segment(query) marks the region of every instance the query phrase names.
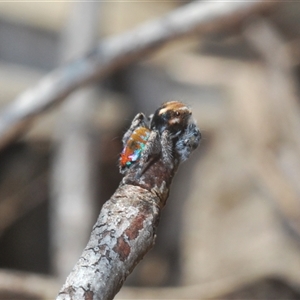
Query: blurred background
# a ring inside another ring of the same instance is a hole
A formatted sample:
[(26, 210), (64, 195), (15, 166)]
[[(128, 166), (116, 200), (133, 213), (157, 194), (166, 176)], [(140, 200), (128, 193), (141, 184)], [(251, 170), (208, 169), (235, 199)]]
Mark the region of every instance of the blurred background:
[[(117, 298), (139, 299), (143, 298), (246, 299), (300, 299), (300, 121), (299, 98), (300, 62), (300, 2), (282, 2), (258, 10), (256, 14), (244, 12), (243, 20), (226, 24), (220, 29), (176, 41), (142, 61), (122, 69), (106, 79), (74, 92), (59, 105), (39, 116), (24, 135), (0, 151), (0, 299), (40, 299), (55, 296), (86, 244), (102, 205), (113, 194), (121, 179), (117, 166), (122, 136), (135, 114), (140, 111), (150, 115), (163, 101), (180, 100), (191, 106), (203, 136), (202, 143), (189, 160), (180, 167), (172, 186), (171, 194), (162, 215), (156, 244), (128, 278)], [(0, 3), (0, 103), (2, 110), (17, 96), (49, 72), (81, 56), (105, 37), (119, 34), (187, 4), (183, 1), (113, 2), (77, 2)], [(42, 291), (36, 291), (37, 282), (44, 286)]]

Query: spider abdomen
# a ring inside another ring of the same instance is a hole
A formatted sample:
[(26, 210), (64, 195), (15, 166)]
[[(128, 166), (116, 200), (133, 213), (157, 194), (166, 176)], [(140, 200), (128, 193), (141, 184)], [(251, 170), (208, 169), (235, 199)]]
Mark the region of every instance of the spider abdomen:
[(127, 167), (131, 166), (131, 164), (139, 160), (142, 152), (145, 147), (146, 144), (151, 132), (149, 128), (143, 127), (137, 127), (133, 132), (129, 138), (121, 153), (120, 158), (120, 166), (121, 170), (125, 170)]

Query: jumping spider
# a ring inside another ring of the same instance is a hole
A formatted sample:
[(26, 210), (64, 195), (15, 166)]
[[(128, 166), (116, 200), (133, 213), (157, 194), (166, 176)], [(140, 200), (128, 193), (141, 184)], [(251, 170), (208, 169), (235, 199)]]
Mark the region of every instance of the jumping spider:
[(142, 173), (150, 158), (154, 157), (160, 154), (164, 164), (173, 167), (173, 157), (181, 162), (187, 159), (192, 151), (197, 147), (200, 141), (201, 135), (192, 117), (192, 113), (189, 107), (178, 101), (172, 101), (165, 103), (150, 116), (148, 121), (143, 113), (138, 113), (133, 120), (130, 127), (125, 134), (122, 140), (123, 144), (123, 150), (120, 157), (120, 172), (125, 173), (131, 166), (137, 162), (139, 167), (138, 174)]

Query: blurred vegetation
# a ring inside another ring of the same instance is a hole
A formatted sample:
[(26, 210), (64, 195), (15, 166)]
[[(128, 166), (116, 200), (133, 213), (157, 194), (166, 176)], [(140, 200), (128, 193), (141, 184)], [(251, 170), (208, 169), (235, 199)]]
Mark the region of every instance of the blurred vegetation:
[[(179, 170), (160, 224), (156, 245), (128, 278), (127, 284), (118, 297), (135, 299), (172, 297), (228, 299), (300, 299), (300, 293), (300, 145), (300, 112), (299, 108), (300, 52), (300, 2), (283, 2), (258, 14), (249, 16), (237, 24), (224, 26), (223, 30), (182, 40), (167, 46), (146, 60), (116, 72), (104, 81), (98, 82), (87, 92), (78, 95), (84, 99), (83, 106), (76, 106), (71, 100), (40, 116), (24, 135), (1, 151), (0, 158), (0, 299), (21, 299), (21, 295), (28, 295), (35, 299), (40, 298), (23, 285), (29, 275), (49, 286), (54, 296), (83, 248), (102, 204), (111, 196), (121, 179), (117, 165), (122, 136), (135, 113), (142, 111), (149, 115), (162, 102), (177, 99), (189, 104), (202, 132), (203, 140), (198, 150)], [(78, 27), (82, 24), (73, 16), (76, 4), (64, 2), (16, 3), (0, 3), (0, 104), (3, 108), (25, 89), (36, 84), (41, 77), (85, 51)], [(184, 4), (178, 1), (150, 2), (104, 2), (100, 4), (93, 22), (90, 45), (104, 37), (123, 32), (139, 24), (160, 16)], [(57, 211), (64, 211), (72, 217), (70, 228), (74, 235), (64, 236)], [(58, 242), (67, 238), (71, 241), (67, 250)], [(13, 270), (24, 271), (16, 284)], [(77, 237), (81, 223), (87, 224), (83, 234)], [(63, 204), (58, 204), (61, 191), (65, 192)], [(68, 141), (72, 142), (65, 152), (61, 151)], [(75, 198), (81, 198), (84, 203), (76, 204)], [(84, 23), (91, 19), (87, 13)], [(64, 180), (73, 176), (75, 181)], [(87, 159), (80, 165), (80, 158)], [(65, 169), (55, 168), (63, 165)]]

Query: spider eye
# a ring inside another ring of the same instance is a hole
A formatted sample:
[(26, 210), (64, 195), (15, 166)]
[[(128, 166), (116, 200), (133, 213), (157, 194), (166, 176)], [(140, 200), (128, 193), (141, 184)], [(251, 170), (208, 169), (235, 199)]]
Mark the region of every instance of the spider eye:
[(180, 116), (180, 112), (178, 111), (176, 111), (175, 114), (176, 117)]

